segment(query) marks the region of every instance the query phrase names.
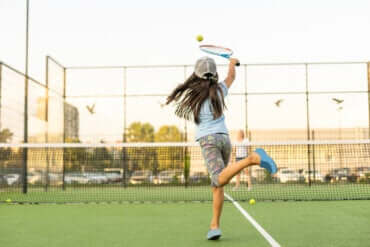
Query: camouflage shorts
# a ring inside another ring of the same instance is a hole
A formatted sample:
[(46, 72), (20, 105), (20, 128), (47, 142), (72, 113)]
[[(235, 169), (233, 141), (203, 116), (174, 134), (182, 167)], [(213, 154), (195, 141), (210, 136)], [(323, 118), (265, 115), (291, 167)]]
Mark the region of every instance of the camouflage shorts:
[(219, 175), (222, 171), (227, 165), (229, 161), (231, 152), (231, 146), (228, 134), (213, 134), (202, 137), (198, 140), (200, 144), (204, 160), (211, 178), (211, 184), (214, 188), (219, 186), (218, 179)]

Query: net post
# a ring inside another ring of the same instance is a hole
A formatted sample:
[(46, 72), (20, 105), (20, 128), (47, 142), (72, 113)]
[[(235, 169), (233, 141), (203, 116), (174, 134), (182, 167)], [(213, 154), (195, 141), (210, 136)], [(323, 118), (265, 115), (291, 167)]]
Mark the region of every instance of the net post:
[[(305, 72), (306, 88), (305, 92), (306, 96), (306, 120), (307, 136), (307, 140), (309, 141), (311, 140), (310, 133), (310, 123), (309, 104), (309, 98), (308, 73), (308, 65), (309, 64), (305, 63)], [(308, 142), (307, 146), (308, 166), (308, 184), (310, 188), (311, 186), (311, 177), (310, 173), (311, 169), (311, 146)]]

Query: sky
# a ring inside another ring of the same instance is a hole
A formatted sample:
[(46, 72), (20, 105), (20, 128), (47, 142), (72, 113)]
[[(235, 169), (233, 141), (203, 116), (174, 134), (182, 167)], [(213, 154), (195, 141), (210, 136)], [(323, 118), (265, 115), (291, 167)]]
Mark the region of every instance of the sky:
[[(150, 0), (125, 1), (119, 0), (66, 0), (62, 1), (52, 0), (30, 0), (30, 74), (42, 81), (44, 57), (49, 54), (68, 66), (79, 65), (136, 65), (159, 64), (193, 64), (199, 54), (195, 38), (199, 33), (205, 37), (204, 42), (231, 47), (242, 63), (309, 61), (370, 60), (370, 14), (370, 1), (364, 0), (275, 0), (231, 0), (226, 2), (219, 0), (188, 1)], [(0, 59), (24, 72), (25, 30), (25, 0), (0, 0)]]
[[(199, 33), (205, 37), (203, 42), (233, 48), (235, 57), (239, 58), (242, 64), (292, 62), (353, 61), (370, 61), (370, 0), (260, 0), (256, 1), (244, 0), (197, 0), (178, 1), (160, 0), (155, 1), (145, 0), (62, 0), (30, 0), (30, 11), (29, 74), (41, 82), (45, 82), (45, 56), (49, 54), (65, 66), (146, 65), (172, 65), (193, 64), (198, 57), (202, 56), (195, 38)], [(0, 60), (21, 71), (25, 71), (25, 0), (0, 0)], [(271, 125), (272, 119), (281, 119), (275, 122), (275, 127), (305, 127), (304, 98), (300, 97), (276, 95), (265, 99), (262, 106), (259, 99), (250, 97), (250, 107), (266, 112), (274, 112), (268, 116), (253, 111), (249, 113), (249, 124), (253, 127), (265, 128)], [(346, 95), (346, 106), (342, 112), (336, 111), (336, 105), (332, 104), (323, 107), (322, 102), (326, 101), (318, 94), (313, 101), (313, 126), (327, 127), (334, 126), (362, 126), (367, 123), (366, 95)], [(268, 88), (283, 91), (287, 89), (298, 90), (289, 85), (285, 85), (287, 78), (301, 82), (294, 84), (300, 89), (304, 88), (302, 67), (284, 72), (278, 72), (252, 70), (249, 77), (259, 73), (259, 82), (250, 90), (260, 91)], [(103, 128), (108, 114), (105, 109), (118, 99), (102, 99), (103, 103), (97, 105), (96, 110), (101, 112), (100, 120), (93, 120), (86, 110), (84, 106), (94, 104), (96, 100), (71, 99), (81, 109), (82, 127), (89, 134), (89, 126), (92, 120), (98, 128)], [(136, 93), (156, 91), (161, 80), (166, 76), (166, 81), (183, 79), (184, 72), (180, 70), (152, 75), (153, 80), (151, 84), (141, 84), (129, 89)], [(229, 124), (234, 128), (242, 126), (245, 119), (242, 98), (230, 98), (229, 117), (234, 116), (234, 121)], [(319, 69), (312, 68), (313, 84), (324, 90), (330, 90), (333, 86), (320, 86), (322, 81), (328, 79)], [(365, 67), (357, 67), (349, 70), (359, 72), (361, 78), (355, 77), (353, 85), (361, 90), (366, 89), (358, 85), (366, 80)], [(130, 99), (132, 119), (144, 119), (149, 116), (138, 109), (134, 99)], [(339, 73), (330, 80), (336, 80), (340, 88), (346, 90), (351, 88), (345, 79), (349, 75)], [(285, 103), (289, 108), (274, 109), (274, 102), (284, 96)], [(141, 71), (127, 75), (133, 81), (144, 81)], [(359, 114), (353, 117), (353, 110), (358, 104), (365, 105)], [(118, 131), (123, 119), (119, 118), (115, 123), (114, 132)], [(99, 92), (99, 83), (95, 86), (91, 86), (85, 90)], [(162, 119), (174, 109), (160, 110)], [(238, 80), (243, 81), (243, 69), (238, 69)], [(237, 93), (244, 86), (235, 86), (232, 92)], [(222, 58), (216, 59), (217, 63), (227, 63)], [(174, 86), (165, 84), (163, 91)], [(300, 116), (288, 119), (292, 113)], [(84, 81), (78, 75), (76, 81)], [(113, 86), (112, 93), (119, 89)], [(335, 94), (326, 97), (339, 97)]]

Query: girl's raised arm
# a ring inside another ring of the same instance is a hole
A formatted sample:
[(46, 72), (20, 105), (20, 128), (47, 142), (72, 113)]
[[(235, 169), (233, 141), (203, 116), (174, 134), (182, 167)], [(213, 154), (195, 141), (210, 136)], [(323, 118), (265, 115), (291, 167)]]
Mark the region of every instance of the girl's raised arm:
[(225, 80), (225, 83), (228, 88), (230, 88), (232, 84), (235, 79), (235, 75), (236, 75), (235, 71), (235, 67), (238, 62), (239, 64), (239, 60), (235, 58), (230, 58), (230, 60), (228, 74)]

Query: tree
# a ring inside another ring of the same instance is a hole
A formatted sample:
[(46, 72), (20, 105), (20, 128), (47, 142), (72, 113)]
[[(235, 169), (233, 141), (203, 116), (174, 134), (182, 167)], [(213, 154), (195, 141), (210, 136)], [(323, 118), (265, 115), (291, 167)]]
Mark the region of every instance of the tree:
[(168, 126), (169, 125), (164, 125), (163, 127), (162, 125), (155, 135), (155, 141), (158, 142), (179, 142), (183, 140), (183, 135), (179, 129), (175, 126), (174, 125)]
[[(112, 152), (105, 147), (98, 147), (100, 148), (95, 148), (92, 154), (92, 162), (90, 162), (93, 167), (93, 169), (102, 169), (113, 166), (113, 157)], [(104, 143), (104, 141), (101, 141), (101, 143)]]
[[(184, 159), (185, 149), (182, 147), (174, 147), (169, 145), (168, 147), (158, 147), (156, 151), (157, 151), (158, 165), (158, 170), (184, 170)], [(165, 125), (160, 127), (158, 131), (155, 135), (155, 142), (179, 142), (183, 140), (183, 136), (181, 131), (177, 127), (173, 125), (169, 126)]]
[(0, 141), (1, 143), (5, 143), (12, 140), (13, 134), (8, 128), (1, 130), (0, 133)]
[[(156, 149), (152, 147), (130, 147), (123, 150), (123, 154), (125, 162), (129, 170), (152, 170), (156, 175), (158, 166)], [(154, 132), (154, 127), (149, 123), (133, 122), (127, 130), (126, 141), (129, 142), (153, 142), (155, 137)]]
[(129, 142), (153, 142), (154, 140), (154, 127), (149, 123), (133, 122), (129, 127), (127, 130), (126, 141)]
[[(79, 172), (82, 170), (82, 166), (86, 165), (88, 154), (86, 148), (82, 148), (78, 147), (79, 148), (72, 147), (68, 147), (63, 149), (62, 154), (63, 152), (63, 159), (65, 170), (69, 172), (73, 171), (75, 172)], [(65, 142), (68, 143), (80, 143), (80, 140), (76, 138), (66, 138)]]
[[(10, 148), (6, 148), (4, 149), (0, 149), (0, 166), (2, 166), (7, 165), (13, 155), (13, 150)], [(0, 143), (6, 143), (12, 140), (13, 134), (8, 128), (7, 128), (0, 131)]]

